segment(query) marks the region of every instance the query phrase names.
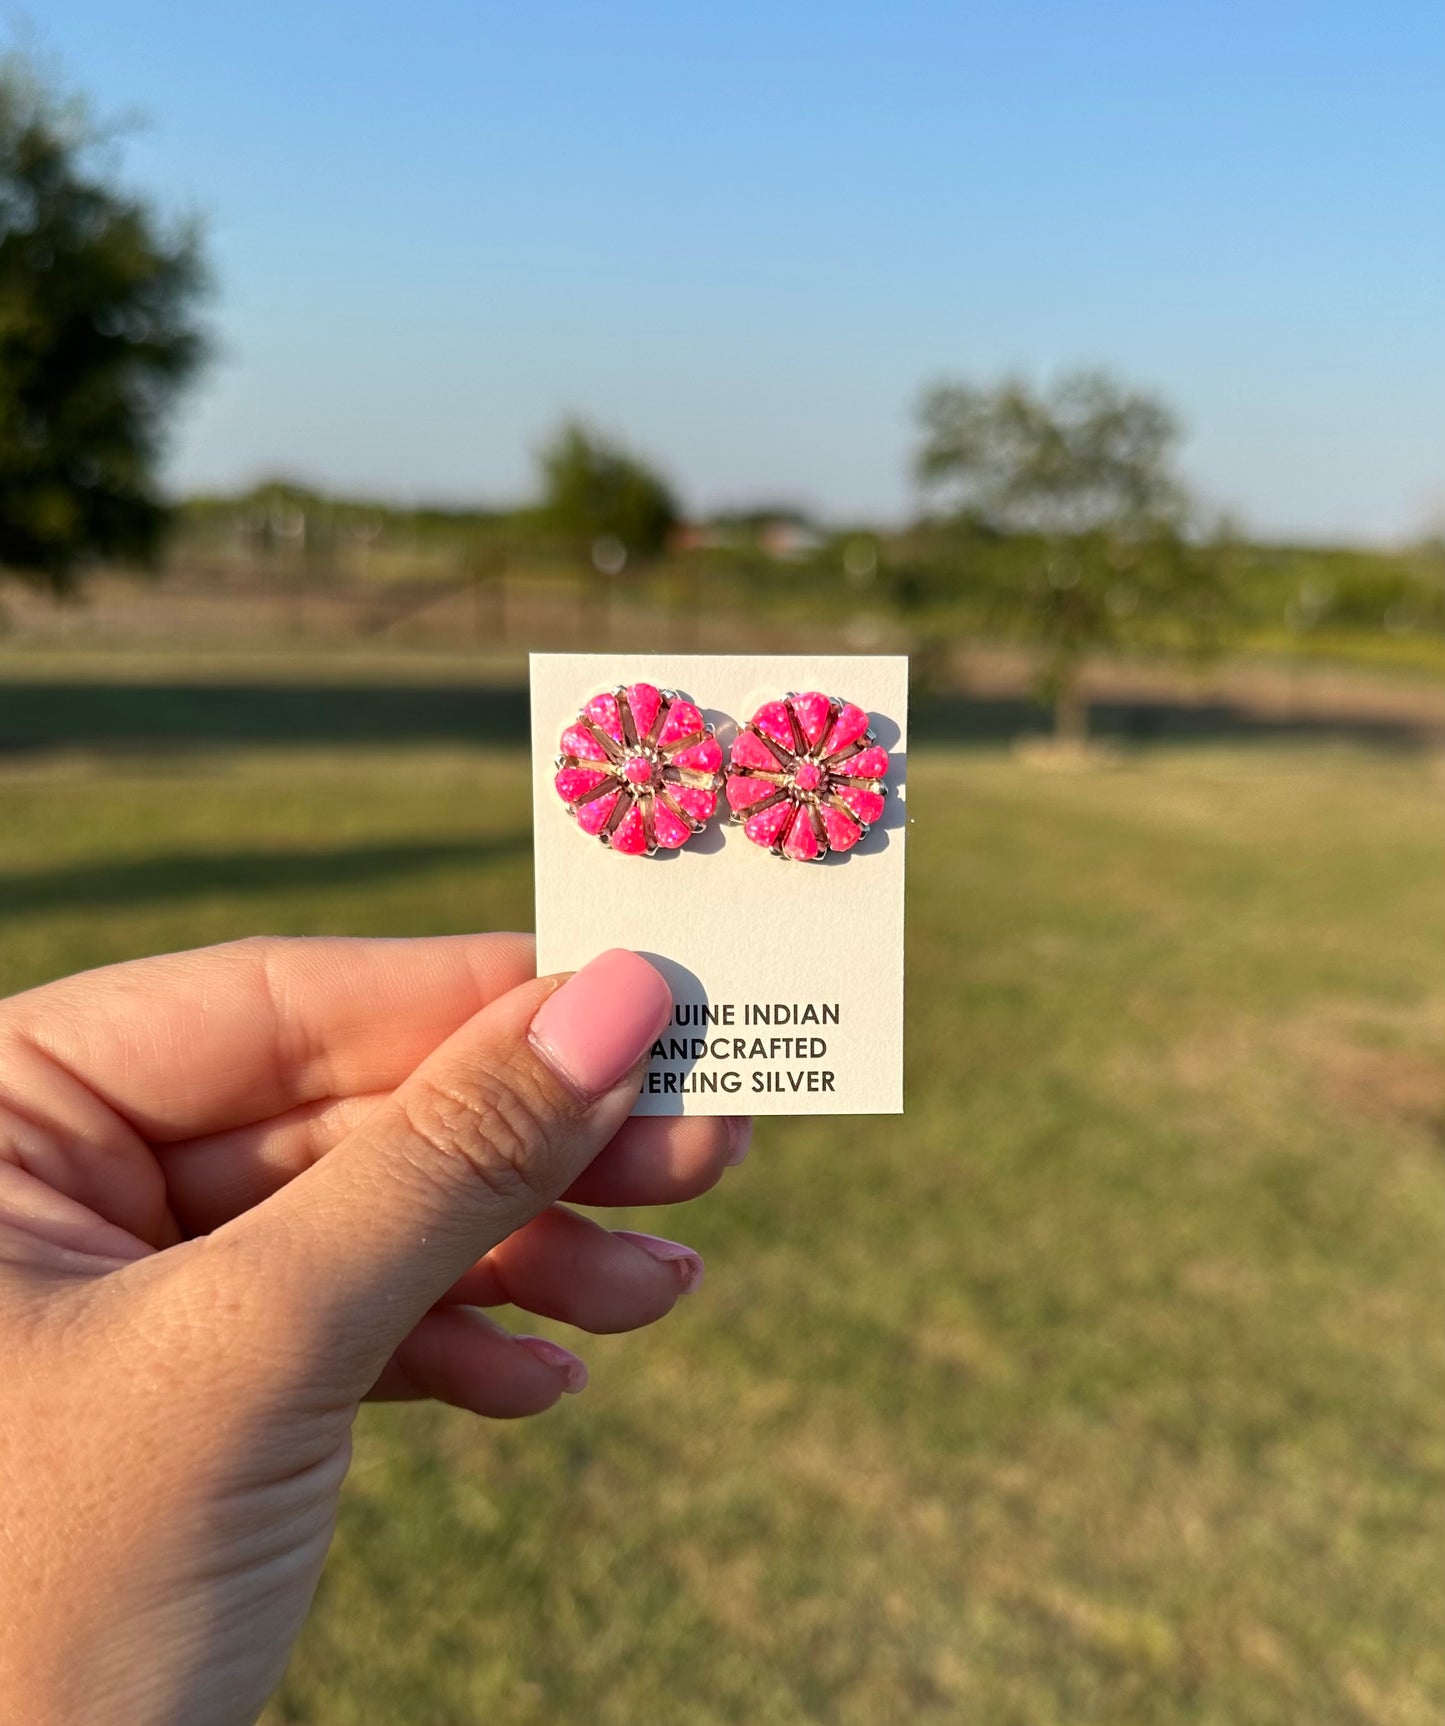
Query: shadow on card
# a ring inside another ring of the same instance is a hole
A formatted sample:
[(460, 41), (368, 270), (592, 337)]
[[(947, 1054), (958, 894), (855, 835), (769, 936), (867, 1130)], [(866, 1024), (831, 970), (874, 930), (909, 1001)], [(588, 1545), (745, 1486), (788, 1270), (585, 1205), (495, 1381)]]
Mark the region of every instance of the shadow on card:
[(889, 764), (883, 813), (881, 817), (850, 852), (829, 854), (823, 861), (826, 866), (843, 867), (852, 857), (873, 855), (888, 849), (890, 833), (903, 828), (907, 819), (905, 799), (898, 794), (898, 786), (903, 782), (906, 766), (906, 752), (898, 748), (903, 738), (898, 723), (887, 716), (869, 712), (870, 727), (875, 743), (889, 751)]

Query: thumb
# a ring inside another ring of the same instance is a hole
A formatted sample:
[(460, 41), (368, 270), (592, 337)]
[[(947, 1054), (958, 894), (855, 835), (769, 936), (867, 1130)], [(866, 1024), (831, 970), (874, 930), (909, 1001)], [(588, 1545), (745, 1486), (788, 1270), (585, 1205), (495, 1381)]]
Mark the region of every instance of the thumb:
[(451, 1036), (362, 1124), (318, 1163), (231, 1226), (260, 1261), (259, 1277), (287, 1311), (319, 1330), (329, 1359), (363, 1390), (419, 1319), (477, 1259), (556, 1200), (604, 1146), (626, 1118), (638, 1094), (646, 1055), (669, 1018), (672, 996), (662, 976), (641, 957), (621, 949), (606, 952), (569, 977), (528, 981), (488, 1005)]

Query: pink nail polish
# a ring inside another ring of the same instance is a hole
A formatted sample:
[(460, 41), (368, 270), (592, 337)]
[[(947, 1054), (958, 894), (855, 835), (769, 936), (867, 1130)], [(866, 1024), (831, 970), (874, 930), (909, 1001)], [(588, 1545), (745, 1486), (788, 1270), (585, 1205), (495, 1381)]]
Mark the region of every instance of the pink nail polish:
[(700, 1255), (685, 1245), (667, 1239), (633, 1231), (613, 1230), (615, 1238), (626, 1240), (657, 1261), (671, 1265), (677, 1273), (684, 1293), (694, 1292), (701, 1284), (704, 1276), (704, 1263)]
[(580, 1393), (587, 1385), (589, 1378), (588, 1368), (580, 1358), (565, 1348), (547, 1339), (529, 1335), (515, 1335), (513, 1340), (544, 1364), (563, 1373), (563, 1394), (574, 1395)]
[(750, 1147), (754, 1125), (752, 1117), (729, 1117), (726, 1122), (728, 1138), (727, 1166), (737, 1166), (747, 1157)]
[(532, 1021), (531, 1042), (550, 1066), (584, 1096), (600, 1096), (622, 1080), (647, 1052), (666, 1024), (672, 1008), (670, 988), (657, 970), (632, 951), (617, 949), (604, 952), (578, 971), (544, 1002)]

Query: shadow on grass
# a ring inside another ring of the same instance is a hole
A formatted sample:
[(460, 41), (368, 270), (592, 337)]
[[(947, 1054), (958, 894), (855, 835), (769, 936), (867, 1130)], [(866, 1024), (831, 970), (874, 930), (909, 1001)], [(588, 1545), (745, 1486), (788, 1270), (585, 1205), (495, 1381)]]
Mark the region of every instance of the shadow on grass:
[(169, 852), (150, 857), (0, 874), (0, 920), (49, 911), (85, 909), (109, 910), (197, 897), (212, 893), (248, 894), (280, 889), (332, 888), (365, 885), (451, 862), (480, 863), (530, 853), (531, 832), (517, 832), (481, 840), (444, 840), (371, 844), (323, 849), (216, 852)]
[[(1227, 702), (1194, 703), (1160, 700), (1092, 701), (1089, 710), (1090, 734), (1097, 739), (1136, 748), (1164, 745), (1302, 741), (1347, 741), (1389, 748), (1413, 748), (1439, 741), (1438, 727), (1408, 719), (1362, 715), (1269, 715)], [(1052, 731), (1052, 717), (1044, 707), (1023, 697), (975, 697), (962, 695), (924, 697), (914, 705), (911, 716), (912, 742), (1008, 745), (1020, 737), (1048, 736)]]
[(396, 685), (391, 683), (287, 684), (202, 682), (135, 685), (41, 681), (0, 685), (0, 753), (81, 745), (97, 748), (336, 745), (364, 746), (450, 742), (525, 746), (529, 737), (528, 698), (525, 688), (453, 684)]
[[(438, 743), (526, 746), (530, 735), (526, 688), (459, 684), (328, 683), (304, 684), (173, 682), (139, 685), (39, 681), (0, 685), (0, 755), (68, 747), (171, 750), (228, 746), (363, 746)], [(1129, 745), (1301, 740), (1343, 740), (1406, 748), (1439, 739), (1435, 727), (1403, 717), (1356, 715), (1265, 715), (1225, 702), (1195, 704), (1164, 700), (1098, 701), (1089, 710), (1095, 735)], [(918, 698), (913, 713), (913, 740), (997, 746), (1050, 730), (1049, 714), (1026, 697), (975, 697), (966, 694)]]

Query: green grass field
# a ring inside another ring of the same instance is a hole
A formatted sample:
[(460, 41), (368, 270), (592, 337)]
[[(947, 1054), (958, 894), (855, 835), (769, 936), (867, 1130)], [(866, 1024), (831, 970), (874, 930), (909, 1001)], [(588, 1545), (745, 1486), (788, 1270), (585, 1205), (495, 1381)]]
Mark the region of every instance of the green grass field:
[[(1320, 744), (1158, 749), (1114, 771), (1050, 776), (996, 751), (921, 747), (912, 778), (909, 1113), (902, 1119), (763, 1122), (750, 1161), (687, 1213), (650, 1219), (708, 1254), (707, 1285), (655, 1334), (584, 1341), (593, 1387), (534, 1424), (489, 1427), (450, 1411), (409, 1407), (365, 1412), (335, 1552), (270, 1726), (832, 1726), (1435, 1723), (1445, 1709), (1445, 772), (1429, 757)], [(498, 743), (425, 734), (385, 747), (367, 729), (323, 739), (277, 720), (180, 750), (119, 742), (68, 709), (62, 745), (0, 756), (0, 989), (91, 964), (258, 931), (417, 933), (530, 923), (529, 814), (525, 758), (499, 717)]]

